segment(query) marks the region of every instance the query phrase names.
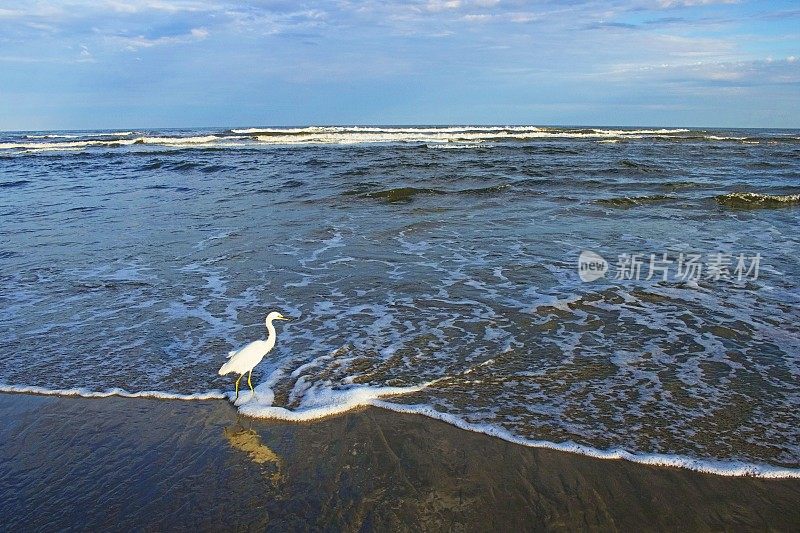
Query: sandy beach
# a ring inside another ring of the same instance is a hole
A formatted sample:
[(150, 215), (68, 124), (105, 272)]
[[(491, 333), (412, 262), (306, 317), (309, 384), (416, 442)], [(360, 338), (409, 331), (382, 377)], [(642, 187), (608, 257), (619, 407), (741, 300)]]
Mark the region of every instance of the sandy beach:
[(465, 431), (426, 417), (368, 408), (311, 423), (286, 423), (243, 418), (225, 401), (172, 401), (118, 398), (94, 399), (0, 394), (0, 510), (6, 530), (240, 530), (441, 530), (470, 531), (494, 529), (515, 530), (793, 530), (800, 521), (800, 480), (772, 480), (722, 477), (673, 468), (651, 467), (515, 445), (492, 437)]

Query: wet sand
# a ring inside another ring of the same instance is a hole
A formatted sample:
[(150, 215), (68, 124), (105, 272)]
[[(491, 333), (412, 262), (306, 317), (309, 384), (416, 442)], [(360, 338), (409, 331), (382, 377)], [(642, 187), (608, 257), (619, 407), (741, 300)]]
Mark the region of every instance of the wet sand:
[(528, 448), (457, 428), (429, 418), (369, 408), (312, 423), (298, 424), (242, 418), (224, 401), (174, 401), (116, 398), (92, 399), (0, 394), (0, 513), (3, 530), (288, 530), (541, 530), (797, 530), (800, 525), (800, 480), (771, 480), (721, 477), (672, 468), (650, 467), (623, 461), (606, 461), (556, 451)]

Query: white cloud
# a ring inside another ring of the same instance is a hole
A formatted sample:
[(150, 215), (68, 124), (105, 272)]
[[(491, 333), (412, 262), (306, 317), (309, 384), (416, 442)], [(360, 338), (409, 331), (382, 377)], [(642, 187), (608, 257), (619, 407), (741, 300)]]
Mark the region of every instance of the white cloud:
[(647, 81), (658, 84), (669, 83), (698, 85), (703, 91), (710, 85), (722, 87), (739, 87), (800, 83), (800, 68), (790, 57), (785, 60), (776, 60), (769, 57), (755, 60), (737, 61), (717, 61), (709, 60), (703, 61), (667, 63), (652, 65), (629, 66), (620, 68), (609, 74), (612, 79), (627, 80), (634, 85)]
[(187, 44), (197, 42), (206, 39), (210, 33), (206, 28), (193, 28), (187, 33), (179, 35), (169, 36), (164, 36), (153, 38), (149, 38), (142, 35), (132, 37), (117, 35), (108, 37), (123, 46), (130, 51), (135, 51), (142, 48), (149, 48), (157, 46), (183, 44)]
[(75, 5), (82, 5), (90, 10), (101, 9), (111, 10), (116, 12), (129, 14), (142, 13), (150, 11), (160, 11), (170, 13), (190, 12), (213, 11), (220, 9), (219, 3), (211, 2), (205, 2), (186, 0), (142, 0), (134, 1), (112, 0), (96, 0), (92, 1), (76, 2)]
[(717, 4), (733, 4), (738, 3), (738, 0), (659, 0), (658, 4), (663, 8), (684, 7), (688, 7), (703, 6)]
[(426, 6), (426, 10), (435, 12), (440, 11), (451, 10), (460, 8), (462, 4), (461, 0), (429, 0)]
[(23, 11), (16, 9), (8, 9), (0, 8), (0, 18), (17, 18), (24, 15)]

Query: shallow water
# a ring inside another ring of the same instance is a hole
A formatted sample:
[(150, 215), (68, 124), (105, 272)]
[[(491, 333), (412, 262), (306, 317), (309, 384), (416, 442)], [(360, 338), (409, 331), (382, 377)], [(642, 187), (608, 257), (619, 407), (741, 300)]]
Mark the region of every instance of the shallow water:
[[(277, 348), (255, 371), (260, 396), (242, 407), (243, 412), (265, 416), (341, 410), (388, 392), (408, 392), (382, 400), (522, 442), (575, 443), (575, 450), (623, 450), (638, 453), (800, 468), (799, 210), (792, 196), (800, 193), (800, 131), (627, 130), (576, 128), (426, 128), (342, 128), (2, 133), (0, 137), (0, 381), (8, 391), (33, 386), (53, 390), (153, 392), (213, 397), (232, 387), (232, 379), (215, 374), (228, 352), (264, 334), (263, 316), (275, 308), (296, 319), (280, 327)], [(733, 257), (761, 255), (758, 278), (685, 280), (645, 279), (650, 253)], [(641, 279), (580, 281), (577, 262), (582, 250), (598, 252), (614, 267), (620, 254), (644, 255)]]

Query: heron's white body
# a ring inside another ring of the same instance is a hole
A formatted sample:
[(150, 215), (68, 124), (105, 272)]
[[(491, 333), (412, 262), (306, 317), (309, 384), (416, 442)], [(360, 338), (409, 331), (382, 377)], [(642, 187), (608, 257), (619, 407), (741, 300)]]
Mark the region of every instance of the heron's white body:
[(235, 373), (242, 375), (250, 371), (259, 364), (266, 354), (272, 350), (276, 342), (276, 332), (272, 322), (276, 319), (284, 319), (280, 313), (273, 312), (268, 315), (266, 319), (266, 326), (268, 333), (267, 339), (254, 341), (250, 343), (238, 350), (229, 354), (229, 359), (219, 370), (219, 375), (225, 375), (231, 373)]

